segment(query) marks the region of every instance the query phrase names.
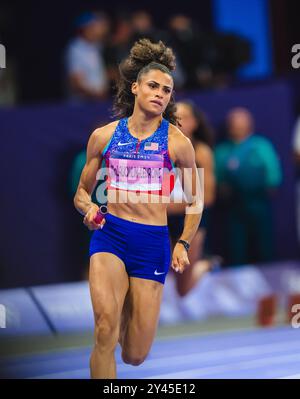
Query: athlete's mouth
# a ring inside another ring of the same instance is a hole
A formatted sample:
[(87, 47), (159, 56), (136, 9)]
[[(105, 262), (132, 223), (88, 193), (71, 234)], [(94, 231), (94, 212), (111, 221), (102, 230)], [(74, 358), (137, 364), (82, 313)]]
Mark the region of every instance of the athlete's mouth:
[(163, 102), (161, 102), (158, 100), (152, 100), (151, 102), (156, 104), (160, 106), (164, 105), (161, 103)]

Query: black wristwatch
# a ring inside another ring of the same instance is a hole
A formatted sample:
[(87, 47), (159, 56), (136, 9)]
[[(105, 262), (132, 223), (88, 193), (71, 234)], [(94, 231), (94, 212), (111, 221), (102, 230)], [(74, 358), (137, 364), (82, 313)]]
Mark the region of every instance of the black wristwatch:
[(178, 243), (181, 243), (185, 248), (187, 252), (188, 252), (188, 251), (190, 247), (190, 245), (187, 241), (183, 240), (179, 239), (181, 240), (178, 240)]

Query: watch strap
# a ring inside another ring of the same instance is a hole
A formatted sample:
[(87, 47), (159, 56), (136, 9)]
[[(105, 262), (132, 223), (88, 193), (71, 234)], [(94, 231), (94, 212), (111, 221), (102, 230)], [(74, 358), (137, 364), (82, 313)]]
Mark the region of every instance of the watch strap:
[(190, 245), (187, 241), (183, 240), (181, 240), (181, 239), (176, 242), (180, 243), (185, 247), (186, 251), (188, 251), (190, 247)]

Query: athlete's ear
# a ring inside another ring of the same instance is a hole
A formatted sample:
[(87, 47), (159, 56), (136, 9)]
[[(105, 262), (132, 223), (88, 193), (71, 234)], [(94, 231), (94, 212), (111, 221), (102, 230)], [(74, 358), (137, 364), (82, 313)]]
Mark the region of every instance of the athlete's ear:
[(132, 93), (136, 96), (137, 94), (137, 86), (138, 86), (137, 82), (133, 82), (131, 88)]

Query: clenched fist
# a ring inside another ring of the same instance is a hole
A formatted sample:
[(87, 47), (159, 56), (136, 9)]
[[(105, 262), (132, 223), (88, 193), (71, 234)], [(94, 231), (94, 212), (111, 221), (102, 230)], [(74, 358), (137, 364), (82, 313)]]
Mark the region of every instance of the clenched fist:
[(83, 220), (83, 223), (87, 226), (89, 230), (95, 230), (102, 229), (105, 223), (105, 219), (103, 218), (101, 222), (98, 224), (95, 220), (99, 210), (99, 208), (96, 204), (92, 204), (90, 207)]
[(177, 243), (173, 251), (172, 259), (172, 263), (171, 267), (177, 272), (181, 273), (182, 274), (186, 267), (188, 267), (190, 264), (188, 257), (187, 252), (183, 245), (179, 243)]

